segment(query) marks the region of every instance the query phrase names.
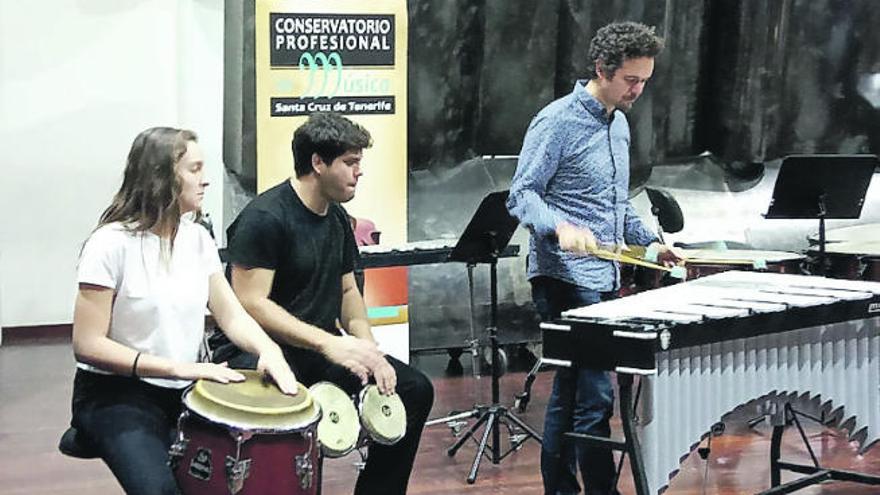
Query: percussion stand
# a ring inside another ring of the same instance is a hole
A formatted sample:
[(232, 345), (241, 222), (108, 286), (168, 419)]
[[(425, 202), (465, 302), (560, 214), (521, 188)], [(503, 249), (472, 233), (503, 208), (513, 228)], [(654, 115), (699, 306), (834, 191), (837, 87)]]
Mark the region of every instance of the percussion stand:
[[(500, 352), (497, 328), (498, 298), (497, 281), (497, 265), (498, 259), (509, 242), (518, 224), (506, 209), (507, 191), (491, 193), (484, 198), (449, 257), (449, 261), (463, 261), (469, 266), (479, 263), (489, 264), (490, 273), (490, 318), (487, 330), (491, 353), (491, 380), (492, 402), (488, 405), (475, 405), (472, 410), (437, 420), (428, 421), (426, 425), (458, 419), (476, 418), (475, 422), (446, 452), (451, 458), (483, 426), (477, 450), (467, 478), (469, 484), (475, 483), (480, 463), (489, 450), (489, 457), (493, 464), (497, 464), (531, 438), (541, 442), (542, 438), (537, 432), (500, 403)], [(502, 423), (511, 431), (517, 427), (526, 433), (510, 442), (507, 451), (502, 452), (500, 437)]]
[[(493, 253), (493, 259), (489, 262), (491, 299), (490, 308), (490, 321), (487, 329), (491, 352), (491, 379), (492, 401), (491, 405), (477, 405), (472, 411), (464, 413), (460, 416), (477, 418), (476, 422), (447, 450), (447, 455), (451, 457), (455, 455), (461, 446), (472, 437), (481, 426), (485, 425), (480, 439), (478, 448), (467, 479), (468, 484), (473, 484), (476, 479), (480, 463), (488, 447), (490, 451), (490, 459), (493, 464), (498, 464), (509, 454), (519, 449), (522, 444), (532, 437), (541, 443), (542, 438), (536, 431), (512, 413), (504, 406), (500, 404), (500, 392), (499, 345), (497, 331), (497, 258)], [(524, 436), (512, 442), (506, 451), (502, 453), (500, 438), (500, 430), (502, 422), (510, 426), (515, 425), (525, 432)], [(490, 432), (492, 438), (490, 446), (489, 441)]]
[[(827, 481), (845, 481), (876, 486), (880, 485), (880, 476), (845, 470), (832, 469), (821, 466), (810, 444), (798, 417), (800, 416), (821, 422), (818, 418), (813, 417), (795, 410), (787, 401), (783, 406), (783, 416), (781, 421), (777, 421), (773, 428), (771, 442), (770, 460), (771, 464), (771, 488), (758, 494), (769, 495), (788, 494), (809, 486)], [(797, 428), (800, 436), (812, 460), (812, 465), (798, 464), (781, 460), (781, 444), (785, 426), (793, 423)], [(781, 485), (781, 470), (789, 471), (808, 475)]]

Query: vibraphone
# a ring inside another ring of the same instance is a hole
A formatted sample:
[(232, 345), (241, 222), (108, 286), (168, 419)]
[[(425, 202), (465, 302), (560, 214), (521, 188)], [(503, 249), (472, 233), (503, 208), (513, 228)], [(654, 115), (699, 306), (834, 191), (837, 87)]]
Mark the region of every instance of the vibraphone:
[[(658, 493), (679, 466), (679, 462), (722, 416), (738, 406), (767, 395), (808, 394), (843, 410), (846, 418), (855, 422), (864, 449), (880, 438), (880, 329), (880, 283), (783, 274), (731, 271), (569, 311), (557, 322), (542, 324), (545, 360), (561, 365), (572, 365), (616, 371), (620, 388), (621, 416), (626, 440), (614, 448), (628, 451), (638, 494)], [(638, 427), (633, 424), (631, 407), (633, 375), (642, 375), (642, 401)], [(772, 483), (779, 484), (778, 468), (796, 470), (778, 461), (778, 443)], [(851, 473), (857, 481), (880, 484), (880, 477)]]

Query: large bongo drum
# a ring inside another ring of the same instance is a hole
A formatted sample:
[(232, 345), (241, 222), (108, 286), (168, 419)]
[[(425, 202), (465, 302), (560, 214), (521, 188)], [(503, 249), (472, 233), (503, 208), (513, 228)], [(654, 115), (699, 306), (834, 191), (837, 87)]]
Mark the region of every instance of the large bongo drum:
[(320, 491), (320, 462), (316, 431), (321, 412), (308, 391), (300, 383), (298, 393), (293, 396), (285, 395), (273, 384), (267, 383), (258, 371), (240, 370), (247, 377), (244, 382), (223, 384), (201, 379), (183, 393), (184, 410), (178, 420), (177, 437), (169, 452), (169, 461), (182, 494), (231, 494), (252, 495), (282, 494), (313, 495)]
[(330, 458), (336, 458), (344, 456), (354, 450), (357, 445), (361, 430), (358, 413), (350, 396), (333, 383), (322, 381), (311, 386), (309, 390), (315, 401), (321, 406), (322, 416), (317, 428), (317, 435), (323, 455)]
[(383, 445), (393, 445), (403, 438), (406, 432), (407, 423), (405, 407), (397, 393), (387, 396), (382, 394), (376, 385), (369, 385), (361, 390), (359, 397), (359, 415), (362, 426), (371, 440)]
[[(880, 239), (869, 241), (855, 241), (830, 243), (826, 245), (825, 256), (827, 261), (825, 274), (832, 278), (859, 280), (880, 281)], [(809, 252), (812, 256), (817, 256), (819, 252), (818, 247), (813, 247)]]

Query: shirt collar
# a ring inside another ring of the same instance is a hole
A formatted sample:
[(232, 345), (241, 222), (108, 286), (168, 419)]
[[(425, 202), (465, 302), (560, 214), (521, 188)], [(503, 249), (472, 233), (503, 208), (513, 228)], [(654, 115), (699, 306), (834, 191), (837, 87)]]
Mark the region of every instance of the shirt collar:
[(579, 101), (589, 113), (598, 119), (603, 122), (610, 123), (614, 117), (614, 110), (609, 116), (603, 104), (587, 91), (586, 87), (589, 81), (585, 79), (576, 80), (573, 92), (577, 101)]

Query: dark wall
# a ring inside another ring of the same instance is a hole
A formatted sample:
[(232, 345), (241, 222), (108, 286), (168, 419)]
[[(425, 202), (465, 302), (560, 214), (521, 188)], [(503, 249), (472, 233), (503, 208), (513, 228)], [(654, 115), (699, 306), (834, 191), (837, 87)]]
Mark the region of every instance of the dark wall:
[(614, 20), (637, 20), (654, 26), (667, 40), (667, 48), (658, 59), (654, 77), (632, 113), (634, 184), (645, 181), (652, 165), (674, 158), (710, 151), (726, 162), (760, 162), (795, 152), (877, 152), (877, 111), (858, 90), (859, 77), (878, 71), (880, 38), (877, 33), (880, 10), (872, 0), (617, 0), (558, 0), (538, 2), (502, 0), (410, 1), (410, 57), (409, 154), (412, 170), (452, 167), (476, 155), (517, 154), (530, 117), (550, 101), (570, 91), (574, 81), (584, 74), (589, 40), (599, 27)]

